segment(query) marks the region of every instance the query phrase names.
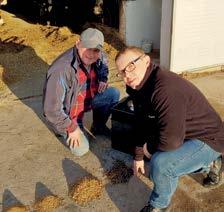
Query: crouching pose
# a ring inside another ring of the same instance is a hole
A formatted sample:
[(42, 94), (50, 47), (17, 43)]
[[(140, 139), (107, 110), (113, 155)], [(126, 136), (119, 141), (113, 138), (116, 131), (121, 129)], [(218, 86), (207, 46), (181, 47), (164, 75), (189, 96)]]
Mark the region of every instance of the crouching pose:
[(102, 51), (104, 40), (104, 36), (98, 29), (89, 28), (82, 32), (79, 40), (74, 47), (68, 50), (57, 58), (50, 67), (47, 73), (44, 89), (43, 104), (43, 111), (45, 119), (50, 128), (58, 135), (62, 137), (64, 142), (68, 145), (73, 153), (78, 156), (83, 156), (89, 149), (89, 143), (87, 138), (84, 133), (84, 129), (82, 120), (85, 112), (91, 109), (93, 110), (93, 122), (91, 130), (94, 135), (110, 135), (110, 130), (107, 128), (106, 123), (111, 112), (111, 108), (119, 101), (119, 92), (116, 88), (108, 87), (107, 81), (108, 69), (105, 56)]
[(144, 54), (141, 49), (134, 47), (127, 47), (119, 52), (116, 57), (116, 65), (118, 70), (118, 74), (122, 77), (127, 86), (127, 92), (133, 100), (134, 107), (134, 111), (136, 115), (136, 142), (135, 155), (133, 165), (135, 175), (140, 171), (144, 174), (144, 163), (143, 159), (144, 153), (150, 158), (150, 177), (154, 184), (148, 203), (141, 211), (143, 212), (152, 211), (164, 211), (169, 205), (172, 197), (177, 187), (178, 181), (180, 176), (196, 172), (208, 172), (207, 176), (204, 180), (204, 186), (211, 186), (219, 183), (221, 175), (221, 155), (224, 151), (224, 127), (221, 119), (203, 95), (193, 84), (174, 73), (166, 70), (162, 70), (159, 66), (152, 64), (149, 56)]

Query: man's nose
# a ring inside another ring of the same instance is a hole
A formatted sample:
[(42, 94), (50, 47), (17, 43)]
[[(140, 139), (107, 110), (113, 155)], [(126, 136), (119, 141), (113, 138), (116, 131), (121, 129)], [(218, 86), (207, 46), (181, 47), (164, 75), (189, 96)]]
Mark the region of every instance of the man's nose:
[(131, 72), (125, 71), (124, 74), (125, 77), (128, 78), (132, 77), (133, 76), (133, 72)]
[(94, 51), (92, 49), (90, 52), (89, 50), (89, 54), (92, 58), (94, 55)]

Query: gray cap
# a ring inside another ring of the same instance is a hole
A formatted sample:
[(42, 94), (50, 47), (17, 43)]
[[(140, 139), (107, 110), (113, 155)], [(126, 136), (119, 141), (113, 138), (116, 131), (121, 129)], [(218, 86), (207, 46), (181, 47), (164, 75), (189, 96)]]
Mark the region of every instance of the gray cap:
[(80, 38), (81, 43), (84, 48), (96, 48), (100, 50), (102, 50), (104, 42), (104, 37), (102, 32), (97, 29), (93, 28), (88, 28), (81, 33)]

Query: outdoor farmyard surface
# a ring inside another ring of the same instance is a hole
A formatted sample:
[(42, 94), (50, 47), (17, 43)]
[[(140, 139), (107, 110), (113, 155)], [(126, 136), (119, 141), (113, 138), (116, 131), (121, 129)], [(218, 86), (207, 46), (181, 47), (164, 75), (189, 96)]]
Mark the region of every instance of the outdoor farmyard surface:
[[(2, 15), (5, 21), (4, 25), (0, 27), (0, 145), (0, 209), (5, 210), (9, 207), (23, 205), (27, 207), (32, 211), (35, 205), (46, 197), (58, 197), (62, 201), (58, 205), (54, 202), (57, 208), (48, 210), (65, 212), (80, 211), (117, 211), (138, 212), (147, 202), (148, 196), (152, 188), (152, 184), (146, 176), (132, 177), (127, 183), (115, 184), (111, 183), (104, 172), (111, 168), (116, 160), (123, 161), (130, 168), (132, 161), (130, 156), (111, 149), (110, 140), (102, 137), (92, 138), (90, 142), (90, 152), (81, 158), (74, 157), (57, 139), (48, 129), (41, 119), (41, 112), (42, 89), (46, 71), (50, 63), (62, 52), (73, 45), (79, 36), (70, 32), (66, 27), (60, 28), (28, 23), (12, 14), (2, 11)], [(224, 183), (213, 189), (202, 188), (202, 175), (188, 176), (181, 178), (178, 189), (173, 198), (170, 211), (224, 211)], [(219, 113), (224, 119), (224, 72), (197, 78), (190, 80), (199, 87)], [(79, 205), (70, 198), (68, 189), (82, 178), (90, 175), (102, 182), (102, 194), (84, 205)], [(110, 70), (110, 83), (119, 87), (123, 96), (125, 95), (124, 86), (115, 76), (115, 72), (113, 60), (119, 47), (123, 45), (118, 39), (114, 39), (115, 31), (100, 26), (104, 31), (106, 38), (105, 50), (109, 54)], [(88, 129), (91, 122), (91, 114), (87, 114), (85, 121)]]

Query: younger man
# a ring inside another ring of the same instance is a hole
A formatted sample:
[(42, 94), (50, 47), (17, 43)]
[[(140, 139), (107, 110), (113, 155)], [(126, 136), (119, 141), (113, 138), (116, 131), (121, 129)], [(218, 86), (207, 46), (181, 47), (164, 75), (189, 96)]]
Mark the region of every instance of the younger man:
[(134, 47), (128, 47), (119, 52), (115, 59), (118, 73), (123, 79), (127, 86), (127, 92), (133, 100), (136, 120), (136, 146), (133, 167), (135, 175), (140, 171), (144, 174), (144, 163), (143, 159), (144, 153), (143, 146), (147, 144), (147, 155), (151, 154), (150, 167), (150, 177), (154, 184), (154, 187), (149, 199), (148, 205), (141, 210), (142, 212), (157, 211), (164, 211), (168, 206), (177, 187), (178, 181), (180, 176), (209, 169), (210, 163), (216, 160), (217, 168), (213, 166), (204, 182), (205, 187), (219, 182), (221, 175), (221, 168), (220, 157), (224, 150), (224, 127), (221, 119), (203, 95), (192, 83), (169, 71), (162, 70), (157, 66), (151, 63), (150, 57), (144, 53), (141, 49)]

